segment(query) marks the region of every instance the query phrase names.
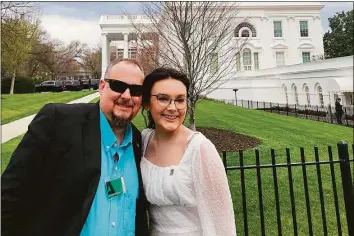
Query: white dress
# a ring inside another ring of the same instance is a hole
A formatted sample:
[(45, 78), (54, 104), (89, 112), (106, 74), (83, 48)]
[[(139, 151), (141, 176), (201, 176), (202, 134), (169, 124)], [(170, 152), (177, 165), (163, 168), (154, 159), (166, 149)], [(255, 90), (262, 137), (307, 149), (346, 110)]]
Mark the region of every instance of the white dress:
[(234, 214), (231, 196), (223, 164), (215, 147), (203, 134), (196, 132), (188, 138), (188, 143), (184, 154), (179, 164), (166, 167), (160, 167), (155, 165), (145, 158), (145, 150), (151, 135), (155, 131), (152, 129), (146, 129), (142, 131), (143, 145), (143, 155), (141, 163), (141, 172), (146, 196), (150, 204), (150, 223), (152, 226), (152, 236), (236, 236), (236, 231)]

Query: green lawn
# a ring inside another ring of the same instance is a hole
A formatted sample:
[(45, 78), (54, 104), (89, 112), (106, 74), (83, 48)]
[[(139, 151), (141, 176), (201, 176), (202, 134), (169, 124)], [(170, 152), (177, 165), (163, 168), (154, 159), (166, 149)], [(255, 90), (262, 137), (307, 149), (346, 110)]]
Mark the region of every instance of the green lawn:
[(43, 93), (21, 94), (16, 94), (12, 95), (4, 94), (1, 95), (1, 103), (2, 107), (1, 116), (1, 124), (5, 124), (30, 115), (37, 113), (42, 106), (48, 103), (66, 103), (71, 101), (85, 96), (93, 93), (96, 91), (81, 91), (79, 92), (72, 92), (50, 93)]
[[(263, 144), (256, 148), (260, 150), (261, 163), (271, 163), (270, 154), (271, 147), (276, 150), (276, 163), (285, 163), (285, 148), (289, 146), (293, 162), (299, 162), (300, 158), (299, 147), (304, 147), (307, 161), (314, 161), (314, 146), (319, 147), (320, 160), (328, 160), (327, 145), (333, 145), (333, 158), (337, 159), (336, 143), (340, 140), (353, 144), (353, 129), (341, 126), (290, 117), (243, 108), (212, 101), (202, 101), (197, 105), (196, 120), (197, 127), (213, 127), (231, 130), (240, 133), (260, 138)], [(261, 235), (256, 171), (246, 169), (245, 173), (247, 204), (247, 211), (249, 226), (249, 235)], [(261, 169), (266, 235), (277, 235), (273, 180), (271, 169)], [(280, 205), (283, 235), (293, 235), (291, 210), (287, 170), (282, 168), (277, 170), (280, 201)], [(295, 196), (298, 231), (298, 235), (309, 235), (308, 230), (303, 180), (301, 167), (293, 167), (293, 180)], [(307, 171), (311, 210), (314, 235), (323, 235), (316, 170), (316, 166), (307, 166)], [(321, 171), (323, 188), (327, 219), (328, 235), (337, 235), (337, 228), (333, 200), (332, 185), (328, 166), (322, 166)], [(239, 171), (229, 171), (228, 175), (234, 206), (238, 236), (244, 234), (241, 194), (240, 175)], [(337, 188), (339, 200), (343, 235), (347, 235), (343, 197), (339, 169), (337, 165), (335, 169), (337, 181)], [(2, 171), (6, 166), (13, 150), (21, 139), (16, 138), (2, 145)], [(244, 163), (250, 165), (255, 163), (254, 150), (244, 152)], [(238, 165), (238, 153), (228, 153), (228, 165)], [(144, 129), (144, 123), (140, 113), (133, 121), (139, 129)]]

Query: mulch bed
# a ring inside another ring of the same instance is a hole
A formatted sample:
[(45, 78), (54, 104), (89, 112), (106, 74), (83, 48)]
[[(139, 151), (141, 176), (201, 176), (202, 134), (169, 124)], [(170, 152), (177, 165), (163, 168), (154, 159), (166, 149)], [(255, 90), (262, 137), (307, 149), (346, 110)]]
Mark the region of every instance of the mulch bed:
[(220, 152), (222, 151), (233, 152), (241, 150), (245, 150), (253, 148), (261, 144), (261, 142), (259, 139), (245, 135), (233, 132), (234, 131), (225, 130), (209, 127), (197, 127), (197, 131), (201, 132), (203, 134), (215, 145), (216, 149)]

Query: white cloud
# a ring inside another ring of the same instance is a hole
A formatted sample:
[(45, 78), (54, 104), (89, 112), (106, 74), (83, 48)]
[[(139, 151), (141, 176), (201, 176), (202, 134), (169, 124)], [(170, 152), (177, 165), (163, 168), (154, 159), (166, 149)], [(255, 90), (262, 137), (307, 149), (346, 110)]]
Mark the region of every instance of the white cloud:
[(83, 43), (86, 43), (88, 46), (93, 47), (100, 43), (100, 39), (101, 31), (99, 24), (99, 19), (95, 20), (85, 20), (72, 17), (63, 16), (57, 15), (43, 15), (41, 18), (42, 26), (49, 34), (53, 39), (57, 39), (64, 42), (65, 44), (69, 44), (72, 40), (78, 40)]

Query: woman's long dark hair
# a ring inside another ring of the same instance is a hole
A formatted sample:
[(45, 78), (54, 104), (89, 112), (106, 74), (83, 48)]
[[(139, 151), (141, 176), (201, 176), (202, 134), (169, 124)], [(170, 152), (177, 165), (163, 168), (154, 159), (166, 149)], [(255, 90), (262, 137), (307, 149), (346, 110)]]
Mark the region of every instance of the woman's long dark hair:
[(184, 73), (178, 71), (172, 68), (162, 67), (161, 67), (154, 70), (148, 75), (145, 78), (143, 84), (142, 102), (143, 106), (142, 110), (142, 114), (144, 118), (145, 124), (147, 128), (155, 128), (155, 123), (150, 112), (148, 110), (147, 113), (148, 123), (144, 114), (145, 108), (144, 110), (144, 105), (148, 105), (150, 103), (151, 93), (152, 88), (154, 84), (158, 81), (159, 81), (171, 78), (180, 81), (185, 85), (187, 92), (187, 96), (188, 98), (188, 94), (190, 83), (187, 77)]

